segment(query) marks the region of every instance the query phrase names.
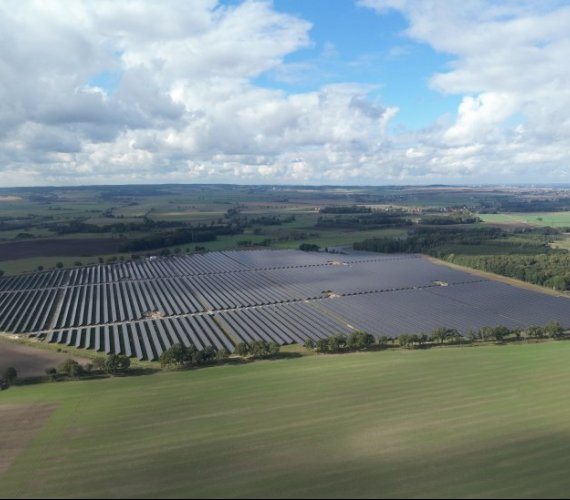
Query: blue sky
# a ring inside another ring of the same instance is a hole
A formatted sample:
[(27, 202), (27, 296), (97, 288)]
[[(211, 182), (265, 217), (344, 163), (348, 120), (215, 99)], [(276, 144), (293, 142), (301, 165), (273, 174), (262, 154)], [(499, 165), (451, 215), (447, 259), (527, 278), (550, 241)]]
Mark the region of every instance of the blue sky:
[(0, 186), (16, 185), (187, 182), (258, 184), (436, 184), (570, 182), (570, 29), (570, 1), (564, 0), (279, 0), (73, 0), (1, 0), (0, 5), (0, 32), (4, 43), (0, 55)]
[(369, 9), (358, 6), (353, 0), (274, 0), (273, 4), (277, 10), (298, 16), (313, 23), (310, 33), (313, 46), (296, 52), (286, 57), (285, 62), (291, 65), (307, 65), (295, 74), (299, 81), (285, 81), (273, 72), (262, 76), (256, 81), (261, 85), (273, 88), (278, 88), (291, 93), (313, 91), (324, 85), (349, 82), (371, 85), (378, 88), (370, 94), (382, 102), (399, 107), (400, 112), (391, 124), (392, 128), (418, 129), (428, 126), (445, 113), (455, 115), (462, 96), (446, 95), (430, 89), (428, 80), (434, 73), (444, 70), (454, 58), (446, 54), (438, 53), (426, 44), (415, 42), (404, 33), (409, 23), (402, 14), (395, 10), (388, 10), (382, 15), (377, 15)]

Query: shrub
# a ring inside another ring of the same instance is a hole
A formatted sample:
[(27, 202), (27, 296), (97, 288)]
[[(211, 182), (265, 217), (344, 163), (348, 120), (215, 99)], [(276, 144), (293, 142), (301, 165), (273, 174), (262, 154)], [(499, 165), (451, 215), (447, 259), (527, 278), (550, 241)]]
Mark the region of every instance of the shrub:
[(57, 374), (64, 376), (67, 376), (72, 378), (76, 378), (80, 377), (83, 373), (83, 369), (79, 363), (72, 359), (68, 359), (60, 364), (57, 368)]
[(307, 339), (304, 343), (304, 347), (308, 350), (314, 350), (316, 347), (316, 343), (311, 339)]
[(235, 353), (239, 356), (244, 357), (248, 356), (250, 352), (250, 350), (249, 346), (245, 343), (241, 342), (236, 345), (235, 349)]
[(556, 321), (551, 321), (544, 327), (544, 331), (549, 338), (559, 338), (564, 332), (564, 330), (560, 323)]
[(357, 331), (351, 333), (348, 337), (346, 342), (347, 348), (353, 351), (359, 350), (363, 350), (368, 348), (374, 344), (375, 340), (373, 336), (365, 332), (361, 331)]
[(328, 352), (329, 348), (329, 344), (327, 339), (319, 339), (316, 343), (316, 348), (317, 352), (322, 353)]
[(218, 350), (216, 354), (216, 361), (220, 363), (221, 363), (225, 361), (230, 358), (230, 352), (225, 348), (221, 348), (223, 349)]
[(12, 385), (17, 379), (18, 378), (18, 374), (16, 369), (12, 367), (8, 367), (7, 369), (3, 371), (1, 377), (8, 385)]
[(191, 360), (191, 353), (189, 349), (179, 344), (177, 344), (172, 346), (161, 354), (160, 359), (161, 367), (176, 366), (182, 366), (189, 363)]
[(107, 357), (106, 364), (106, 369), (107, 373), (114, 375), (124, 373), (130, 368), (131, 362), (130, 358), (124, 355), (111, 354)]

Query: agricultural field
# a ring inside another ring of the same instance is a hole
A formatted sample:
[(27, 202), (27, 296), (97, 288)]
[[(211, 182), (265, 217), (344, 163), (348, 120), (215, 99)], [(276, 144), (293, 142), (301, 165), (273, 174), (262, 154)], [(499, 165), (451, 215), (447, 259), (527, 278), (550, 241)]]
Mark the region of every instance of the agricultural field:
[(0, 442), (8, 443), (10, 452), (1, 454), (0, 498), (244, 498), (341, 498), (567, 498), (570, 485), (567, 469), (570, 452), (570, 405), (568, 397), (570, 342), (558, 342), (500, 347), (447, 348), (424, 351), (391, 351), (328, 356), (307, 356), (296, 359), (211, 368), (188, 372), (164, 372), (157, 375), (21, 387), (0, 394)]
[(478, 215), (484, 222), (498, 224), (520, 224), (532, 226), (562, 228), (570, 228), (570, 211), (562, 212), (516, 213), (484, 214)]
[[(51, 352), (8, 340), (0, 337), (0, 372), (11, 366), (18, 366), (18, 376), (22, 379), (40, 377), (44, 377), (46, 369), (52, 368), (69, 358), (69, 355), (64, 353)], [(80, 358), (76, 358), (76, 361), (85, 365), (86, 361)]]
[(156, 360), (174, 344), (193, 345), (200, 349), (210, 346), (232, 352), (237, 343), (252, 344), (257, 339), (282, 345), (300, 344), (360, 330), (376, 336), (394, 338), (411, 333), (428, 333), (440, 327), (454, 328), (464, 335), (485, 327), (523, 328), (555, 320), (570, 329), (570, 303), (568, 297), (548, 295), (498, 282), (438, 264), (416, 255), (385, 255), (357, 252), (347, 254), (280, 250), (220, 252), (146, 259), (129, 262), (44, 272), (0, 279), (0, 331), (22, 334), (50, 343), (111, 354), (122, 354), (142, 360)]
[[(569, 190), (538, 188), (534, 189), (454, 187), (446, 186), (418, 187), (330, 187), (198, 185), (159, 185), (155, 186), (114, 186), (79, 188), (42, 188), (0, 189), (0, 271), (10, 274), (53, 268), (58, 264), (68, 267), (84, 264), (130, 259), (133, 254), (161, 254), (165, 252), (194, 252), (197, 247), (210, 251), (221, 251), (245, 248), (297, 249), (301, 243), (315, 244), (323, 248), (350, 245), (370, 238), (405, 237), (409, 228), (390, 224), (385, 227), (361, 224), (333, 226), (319, 225), (320, 210), (326, 207), (349, 207), (357, 204), (376, 212), (405, 211), (414, 222), (423, 214), (435, 216), (464, 211), (475, 213), (494, 210), (502, 215), (480, 215), (488, 223), (499, 222), (507, 227), (552, 225), (560, 228), (570, 226), (567, 210), (570, 206)], [(186, 237), (182, 243), (159, 238), (151, 245), (141, 239), (171, 235), (189, 228), (204, 233), (201, 237)], [(535, 204), (546, 212), (531, 212), (526, 209)], [(520, 206), (526, 213), (518, 213), (513, 210)]]

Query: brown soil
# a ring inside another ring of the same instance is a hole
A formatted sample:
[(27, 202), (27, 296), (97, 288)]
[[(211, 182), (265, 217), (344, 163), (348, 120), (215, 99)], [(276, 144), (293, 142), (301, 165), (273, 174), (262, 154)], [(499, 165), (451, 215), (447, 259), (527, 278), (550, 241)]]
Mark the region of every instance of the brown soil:
[(0, 478), (6, 473), (17, 457), (26, 447), (45, 424), (52, 413), (55, 409), (55, 405), (35, 405), (31, 406), (9, 405), (0, 405)]
[(0, 338), (0, 374), (8, 367), (13, 367), (17, 370), (19, 378), (39, 377), (44, 376), (46, 369), (55, 367), (62, 362), (71, 358), (83, 364), (87, 363), (85, 359), (74, 358), (68, 354), (52, 352), (10, 342)]

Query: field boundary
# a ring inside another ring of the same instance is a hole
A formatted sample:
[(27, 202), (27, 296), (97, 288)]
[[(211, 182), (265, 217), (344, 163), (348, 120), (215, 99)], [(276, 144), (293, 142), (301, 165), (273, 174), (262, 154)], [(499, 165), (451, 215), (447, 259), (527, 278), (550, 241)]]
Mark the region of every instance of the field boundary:
[(544, 287), (512, 278), (490, 272), (480, 270), (465, 266), (460, 265), (453, 263), (427, 255), (423, 255), (426, 259), (435, 264), (443, 265), (452, 269), (463, 271), (475, 276), (510, 285), (519, 288), (537, 292), (547, 295), (562, 298), (570, 299), (570, 295)]

